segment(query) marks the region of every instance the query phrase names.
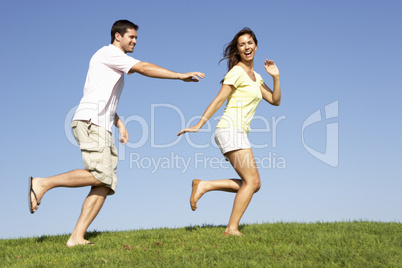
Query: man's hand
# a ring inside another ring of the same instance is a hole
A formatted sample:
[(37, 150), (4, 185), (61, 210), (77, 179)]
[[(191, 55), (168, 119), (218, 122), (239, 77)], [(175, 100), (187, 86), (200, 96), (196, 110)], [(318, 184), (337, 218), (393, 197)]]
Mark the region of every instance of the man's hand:
[(125, 144), (127, 143), (129, 139), (129, 135), (126, 128), (124, 124), (119, 117), (117, 113), (116, 113), (114, 117), (114, 125), (118, 128), (120, 136), (121, 137), (117, 140), (123, 144)]
[(198, 82), (200, 78), (202, 78), (201, 79), (205, 77), (205, 74), (200, 72), (190, 72), (188, 73), (181, 73), (180, 76), (180, 80), (184, 81), (185, 82)]
[(126, 126), (120, 126), (118, 130), (119, 130), (120, 138), (118, 139), (120, 143), (125, 144), (127, 143), (129, 139), (129, 135), (125, 127)]

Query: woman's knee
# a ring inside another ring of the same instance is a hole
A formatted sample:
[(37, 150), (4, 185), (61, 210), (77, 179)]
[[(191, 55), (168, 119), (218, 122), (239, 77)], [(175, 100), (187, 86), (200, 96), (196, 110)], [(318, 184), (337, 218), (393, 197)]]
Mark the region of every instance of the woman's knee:
[(261, 186), (261, 182), (259, 181), (255, 186), (255, 193), (256, 193), (260, 190)]
[(254, 179), (256, 180), (252, 180), (251, 182), (249, 181), (248, 183), (251, 188), (252, 186), (252, 189), (254, 192), (255, 193), (259, 191), (261, 187), (261, 183), (259, 179)]

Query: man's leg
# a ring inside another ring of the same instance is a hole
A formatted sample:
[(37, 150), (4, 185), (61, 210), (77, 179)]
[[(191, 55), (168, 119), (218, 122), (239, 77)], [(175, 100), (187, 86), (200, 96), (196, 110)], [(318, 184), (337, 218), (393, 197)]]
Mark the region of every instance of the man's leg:
[[(36, 199), (37, 198), (38, 203), (40, 203), (43, 196), (47, 191), (53, 188), (60, 187), (73, 187), (96, 186), (103, 186), (104, 184), (95, 178), (88, 170), (78, 169), (65, 173), (47, 178), (34, 178), (32, 182), (32, 186), (33, 192), (30, 193), (32, 202), (32, 208), (34, 212), (38, 209), (38, 204), (36, 203)], [(36, 195), (36, 198), (34, 196), (33, 191)]]
[(72, 247), (78, 245), (90, 244), (90, 242), (84, 239), (84, 235), (89, 226), (97, 215), (101, 208), (106, 198), (106, 197), (110, 190), (109, 188), (102, 186), (94, 186), (85, 200), (82, 209), (81, 214), (79, 218), (75, 228), (72, 234), (67, 242), (67, 246)]

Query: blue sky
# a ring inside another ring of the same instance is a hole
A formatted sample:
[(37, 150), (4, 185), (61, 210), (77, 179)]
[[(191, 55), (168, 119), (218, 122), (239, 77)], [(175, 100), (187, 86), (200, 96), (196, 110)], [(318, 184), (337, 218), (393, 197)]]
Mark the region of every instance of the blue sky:
[[(101, 47), (110, 43), (110, 27), (117, 19), (128, 19), (140, 25), (138, 43), (132, 56), (179, 72), (198, 71), (206, 73), (206, 78), (199, 83), (151, 79), (135, 74), (127, 77), (117, 113), (125, 120), (131, 138), (127, 146), (119, 146), (118, 185), (116, 194), (108, 199), (89, 230), (107, 231), (165, 227), (180, 227), (205, 224), (226, 225), (231, 211), (234, 194), (215, 192), (208, 193), (199, 201), (197, 212), (191, 211), (189, 202), (191, 179), (217, 179), (237, 177), (211, 140), (217, 120), (211, 120), (202, 132), (177, 138), (176, 133), (184, 126), (191, 125), (217, 94), (226, 69), (226, 63), (218, 64), (224, 47), (242, 27), (248, 26), (256, 33), (259, 43), (254, 68), (270, 87), (273, 81), (263, 68), (263, 61), (267, 58), (275, 61), (281, 73), (282, 103), (278, 108), (262, 102), (257, 110), (249, 138), (255, 146), (254, 153), (260, 164), (262, 188), (254, 197), (241, 223), (254, 223), (287, 221), (304, 222), (361, 220), (402, 222), (402, 164), (401, 90), (402, 36), (400, 32), (402, 5), (399, 1), (200, 1), (185, 0), (152, 1), (1, 1), (0, 20), (3, 29), (0, 48), (0, 84), (3, 102), (0, 109), (3, 115), (1, 137), (4, 152), (0, 157), (2, 171), (0, 238), (12, 238), (71, 233), (75, 225), (89, 188), (56, 188), (46, 194), (38, 211), (32, 216), (27, 208), (27, 180), (29, 176), (45, 177), (83, 167), (80, 151), (71, 140), (69, 121), (81, 97), (90, 58)], [(220, 118), (222, 107), (212, 119)]]

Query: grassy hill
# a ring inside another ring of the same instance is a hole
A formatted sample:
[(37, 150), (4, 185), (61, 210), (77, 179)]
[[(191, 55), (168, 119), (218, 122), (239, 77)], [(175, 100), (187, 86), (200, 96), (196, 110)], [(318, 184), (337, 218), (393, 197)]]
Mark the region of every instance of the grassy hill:
[(92, 246), (79, 246), (69, 249), (65, 245), (69, 235), (47, 236), (29, 238), (0, 240), (0, 267), (165, 267), (338, 267), (402, 267), (402, 223), (355, 222), (316, 223), (275, 223), (242, 225), (241, 230), (247, 237), (223, 237), (225, 226), (196, 226), (173, 229), (159, 229), (111, 232), (90, 232), (85, 237), (96, 244)]

